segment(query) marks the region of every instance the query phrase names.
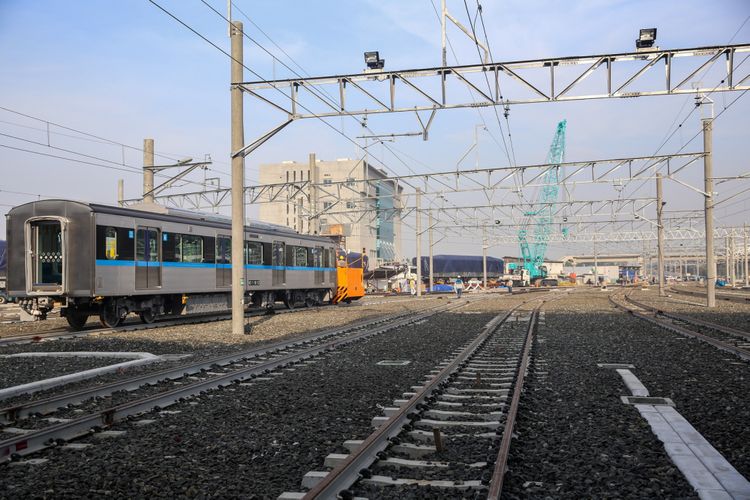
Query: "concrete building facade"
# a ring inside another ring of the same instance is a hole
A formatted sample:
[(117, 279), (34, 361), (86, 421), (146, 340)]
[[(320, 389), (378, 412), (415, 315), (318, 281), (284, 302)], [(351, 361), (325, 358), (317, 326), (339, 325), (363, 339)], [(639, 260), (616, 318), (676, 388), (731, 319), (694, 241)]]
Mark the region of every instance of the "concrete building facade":
[(260, 219), (265, 222), (284, 225), (302, 233), (340, 236), (347, 250), (359, 252), (365, 249), (371, 264), (394, 261), (401, 258), (400, 246), (401, 232), (401, 197), (403, 189), (392, 181), (386, 180), (387, 174), (364, 161), (345, 158), (329, 161), (320, 160), (311, 155), (308, 162), (284, 161), (280, 163), (261, 164), (259, 181), (262, 185), (288, 183), (301, 187), (293, 194), (277, 201), (260, 204)]

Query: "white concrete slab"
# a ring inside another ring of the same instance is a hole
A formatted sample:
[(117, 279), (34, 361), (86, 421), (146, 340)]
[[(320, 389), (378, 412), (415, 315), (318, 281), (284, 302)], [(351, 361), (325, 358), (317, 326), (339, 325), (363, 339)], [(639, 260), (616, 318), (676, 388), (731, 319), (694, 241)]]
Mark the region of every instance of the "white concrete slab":
[(633, 396), (642, 396), (646, 397), (649, 396), (649, 392), (645, 387), (639, 380), (630, 370), (626, 369), (616, 369), (617, 373), (622, 377), (624, 382), (630, 391)]

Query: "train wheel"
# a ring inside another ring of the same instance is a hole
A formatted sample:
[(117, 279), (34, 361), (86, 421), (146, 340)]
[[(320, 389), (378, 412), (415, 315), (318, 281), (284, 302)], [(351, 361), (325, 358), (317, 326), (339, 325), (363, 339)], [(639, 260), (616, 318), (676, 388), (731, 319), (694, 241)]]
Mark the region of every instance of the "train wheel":
[(66, 319), (70, 326), (74, 331), (78, 331), (82, 330), (88, 319), (89, 315), (85, 313), (75, 312), (68, 310), (66, 314)]
[(119, 316), (116, 307), (106, 306), (101, 309), (100, 315), (100, 322), (104, 327), (113, 328), (119, 326), (122, 321), (122, 317)]
[(305, 299), (305, 305), (307, 308), (311, 308), (316, 305), (315, 301), (313, 298), (309, 297)]
[(139, 316), (142, 322), (146, 324), (151, 324), (155, 322), (156, 316), (153, 311), (152, 309), (148, 309), (139, 313)]
[(288, 297), (283, 299), (285, 300), (283, 301), (285, 305), (288, 309), (294, 309), (295, 305), (294, 300), (292, 297)]

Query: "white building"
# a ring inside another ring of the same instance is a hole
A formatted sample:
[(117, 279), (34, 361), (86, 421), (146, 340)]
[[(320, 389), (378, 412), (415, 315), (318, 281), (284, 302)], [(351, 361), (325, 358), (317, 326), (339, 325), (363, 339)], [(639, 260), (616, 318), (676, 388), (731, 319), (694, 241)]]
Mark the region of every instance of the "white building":
[(361, 160), (353, 160), (346, 158), (329, 161), (317, 160), (314, 155), (310, 155), (310, 161), (303, 163), (292, 161), (260, 165), (260, 183), (264, 185), (273, 184), (292, 184), (300, 189), (284, 191), (292, 194), (273, 202), (261, 203), (259, 216), (262, 221), (284, 225), (302, 233), (340, 235), (347, 250), (359, 252), (365, 249), (371, 264), (399, 259), (401, 230), (400, 215), (402, 188), (386, 178), (386, 173)]

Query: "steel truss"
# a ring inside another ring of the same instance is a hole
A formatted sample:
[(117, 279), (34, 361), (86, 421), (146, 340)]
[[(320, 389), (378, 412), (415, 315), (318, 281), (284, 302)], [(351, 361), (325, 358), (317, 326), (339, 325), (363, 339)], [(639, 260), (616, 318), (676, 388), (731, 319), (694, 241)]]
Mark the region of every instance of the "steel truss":
[[(377, 187), (389, 186), (397, 199), (396, 208), (390, 211), (400, 213), (402, 219), (410, 214), (415, 206), (414, 194), (402, 194), (403, 185), (424, 184), (423, 195), (433, 196), (433, 206), (436, 199), (443, 199), (441, 211), (463, 210), (465, 215), (477, 210), (488, 219), (513, 218), (531, 206), (525, 201), (509, 203), (497, 198), (497, 193), (511, 194), (523, 190), (542, 186), (542, 178), (549, 169), (558, 166), (549, 164), (511, 166), (389, 176), (378, 179), (313, 183), (308, 180), (245, 187), (245, 199), (247, 204), (270, 203), (285, 203), (300, 197), (306, 197), (303, 217), (314, 219), (326, 215), (342, 217), (349, 221), (360, 220), (363, 212), (375, 210), (371, 205), (379, 198), (361, 194), (374, 192)], [(667, 178), (674, 179), (678, 173), (702, 159), (704, 152), (666, 155), (592, 160), (560, 163), (561, 183), (571, 188), (581, 184), (607, 184), (616, 188), (634, 180), (652, 179), (655, 168), (664, 171)], [(206, 208), (215, 209), (228, 203), (229, 188), (217, 188), (210, 190), (157, 195), (155, 201), (164, 205), (198, 210)], [(566, 214), (574, 215), (585, 210), (600, 212), (609, 207), (620, 211), (626, 209), (638, 214), (645, 206), (628, 207), (621, 204), (633, 201), (653, 202), (650, 198), (622, 199), (613, 196), (614, 200), (596, 201), (568, 201), (559, 205)], [(474, 204), (466, 207), (446, 206), (447, 197), (463, 193), (482, 193), (482, 205)], [(336, 201), (326, 208), (315, 210), (310, 203), (313, 190), (317, 191), (318, 198), (328, 197)], [(358, 206), (344, 210), (343, 203), (350, 200)], [(124, 205), (138, 204), (139, 199), (123, 200)], [(390, 196), (381, 194), (380, 199)]]
[[(736, 55), (750, 51), (750, 44), (741, 44), (683, 49), (659, 50), (530, 60), (391, 71), (381, 71), (332, 76), (234, 83), (243, 91), (286, 115), (286, 121), (262, 136), (258, 141), (263, 141), (293, 120), (299, 119), (365, 115), (399, 112), (413, 112), (547, 102), (719, 92), (750, 89), (750, 64), (740, 70), (743, 61), (735, 62)], [(701, 72), (723, 59), (726, 66), (715, 86), (690, 87), (690, 83)], [(244, 156), (257, 146), (258, 140), (233, 154)], [(603, 72), (603, 82), (596, 84), (591, 77)], [(479, 97), (474, 100), (463, 100), (468, 95), (465, 90)], [(663, 73), (655, 83), (657, 67), (663, 67)]]

